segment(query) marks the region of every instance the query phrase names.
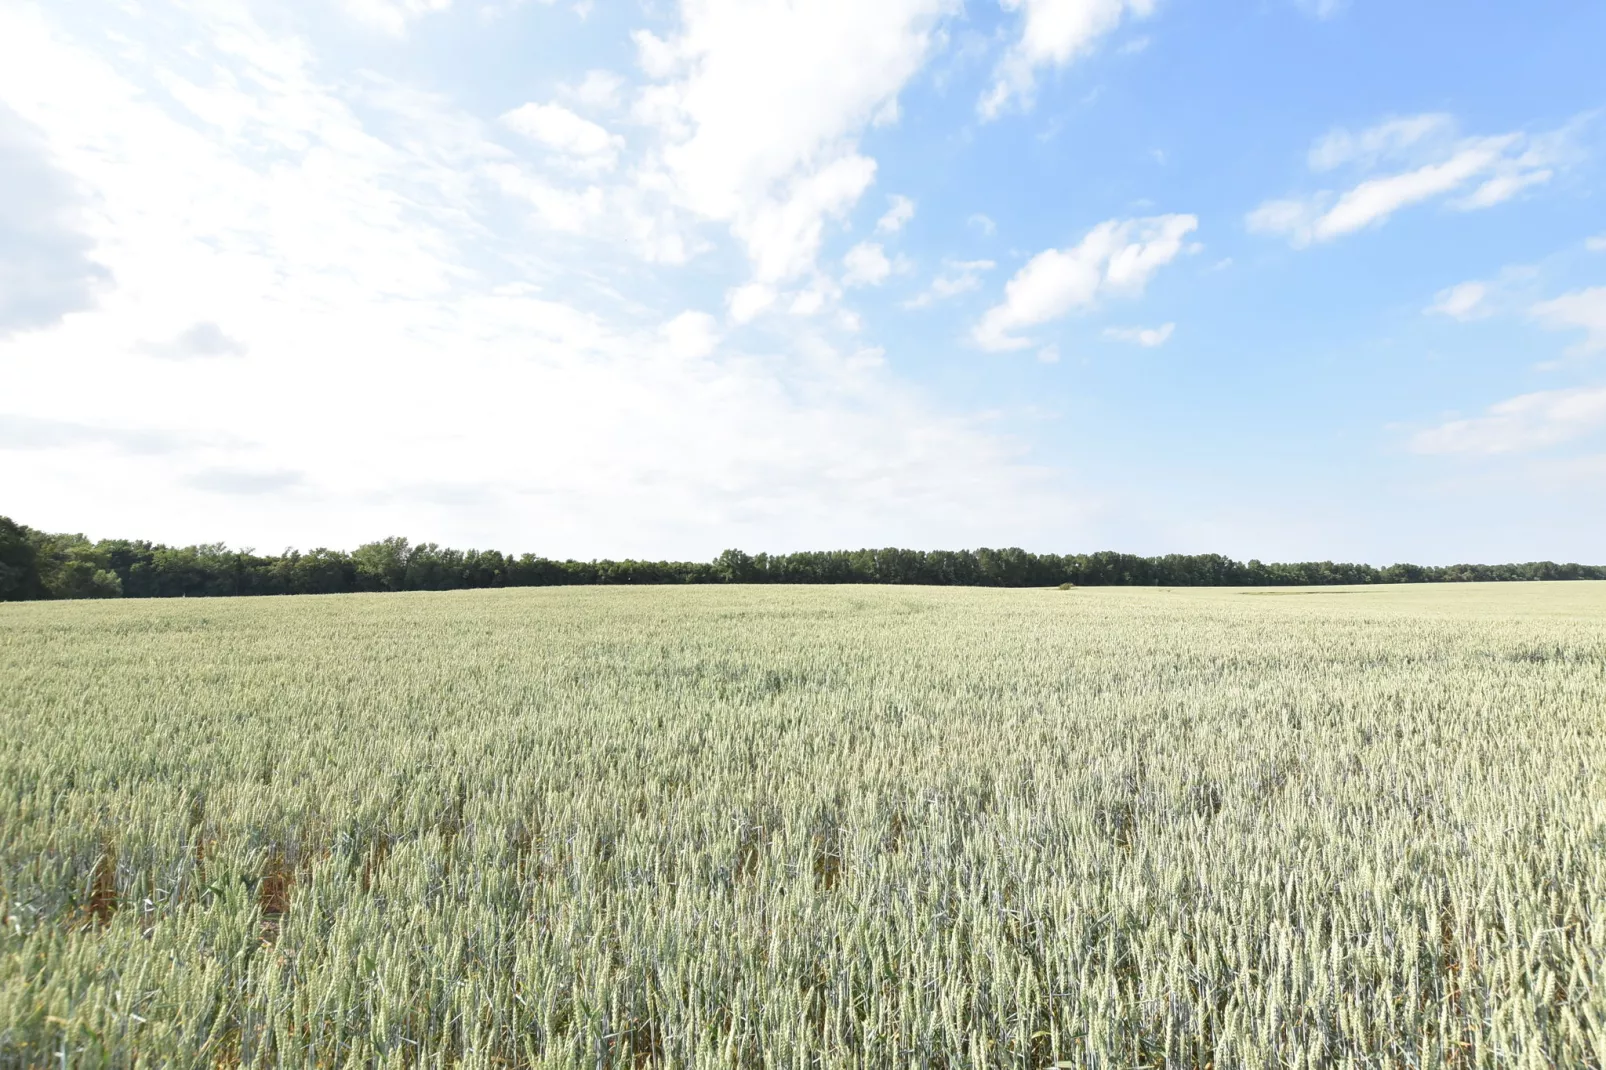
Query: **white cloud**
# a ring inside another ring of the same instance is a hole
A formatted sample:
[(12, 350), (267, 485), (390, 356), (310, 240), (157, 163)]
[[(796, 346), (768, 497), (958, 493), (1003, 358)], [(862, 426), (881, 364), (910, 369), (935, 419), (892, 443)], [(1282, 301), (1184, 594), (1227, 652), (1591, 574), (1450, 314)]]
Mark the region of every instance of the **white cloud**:
[(997, 64), (992, 84), (978, 103), (978, 112), (985, 120), (997, 117), (1012, 101), (1029, 108), (1034, 95), (1037, 72), (1042, 67), (1063, 67), (1087, 52), (1101, 38), (1116, 28), (1126, 14), (1139, 19), (1152, 14), (1155, 0), (999, 0), (1006, 10), (1022, 12), (1020, 35)]
[(1266, 201), (1246, 215), (1246, 225), (1250, 232), (1289, 235), (1296, 245), (1310, 244), (1312, 225), (1320, 213), (1319, 203), (1314, 199), (1310, 202), (1292, 199)]
[(1451, 203), (1453, 207), (1464, 210), (1473, 210), (1491, 207), (1507, 200), (1526, 189), (1547, 183), (1555, 174), (1551, 168), (1541, 168), (1525, 171), (1515, 170), (1490, 177), (1469, 194)]
[(1586, 239), (1585, 244), (1586, 250), (1592, 252), (1606, 252), (1606, 234), (1604, 234)]
[[(92, 306), (0, 341), (12, 435), (0, 449), (29, 449), (26, 465), (0, 459), (9, 510), (42, 527), (189, 541), (218, 538), (258, 545), (346, 545), (390, 533), (562, 555), (710, 556), (725, 544), (780, 549), (879, 542), (999, 543), (1061, 530), (1076, 511), (1051, 481), (1024, 462), (1021, 445), (933, 404), (893, 375), (874, 346), (836, 344), (800, 323), (759, 349), (737, 350), (681, 290), (700, 280), (625, 258), (623, 242), (674, 244), (646, 189), (562, 184), (533, 175), (484, 125), (440, 100), (367, 81), (306, 40), (265, 31), (239, 7), (197, 5), (161, 19), (140, 19), (112, 6), (75, 37), (56, 8), (0, 6), (0, 99), (47, 139), (52, 160), (95, 208), (81, 219), (83, 240), (108, 280)], [(777, 170), (758, 203), (781, 200), (856, 155), (839, 135)], [(231, 347), (195, 324), (212, 324), (242, 351), (229, 359), (182, 363), (129, 358), (146, 342), (185, 339), (205, 350)], [(535, 234), (516, 224), (542, 199), (573, 232)], [(731, 312), (780, 299), (737, 289)], [(699, 284), (717, 288), (747, 280), (744, 273)], [(61, 391), (62, 368), (71, 366), (75, 385)]]
[(745, 218), (737, 218), (731, 231), (746, 244), (756, 279), (770, 282), (792, 279), (812, 269), (822, 241), (826, 219), (843, 217), (873, 181), (875, 162), (867, 157), (849, 154), (792, 182), (784, 199), (766, 200), (752, 206)]
[(1483, 416), (1452, 421), (1417, 434), (1412, 441), (1412, 448), (1418, 453), (1492, 455), (1524, 452), (1551, 447), (1586, 436), (1606, 427), (1606, 388), (1577, 388), (1524, 394), (1491, 406)]
[(899, 92), (925, 61), (938, 18), (954, 9), (953, 0), (886, 0), (872, 4), (842, 0), (797, 5), (786, 0), (709, 0), (683, 3), (681, 29), (667, 39), (638, 31), (636, 38), (642, 68), (659, 82), (638, 97), (636, 117), (659, 132), (664, 144), (644, 168), (644, 180), (662, 185), (682, 206), (707, 219), (726, 222), (746, 248), (758, 282), (780, 283), (813, 269), (827, 220), (844, 216), (874, 180), (876, 163), (858, 151), (858, 136), (879, 117), (885, 119)]
[(916, 209), (915, 202), (906, 196), (894, 194), (890, 199), (890, 206), (877, 222), (876, 229), (878, 233), (898, 233), (914, 217)]
[(727, 306), (732, 320), (738, 324), (749, 322), (774, 305), (779, 297), (774, 288), (764, 283), (752, 282), (732, 289), (727, 296)]
[(487, 166), (484, 171), (502, 191), (526, 203), (545, 226), (554, 230), (577, 234), (588, 232), (603, 219), (606, 206), (606, 195), (602, 187), (590, 186), (582, 190), (567, 189), (528, 173), (514, 165), (498, 163)]
[(149, 355), (169, 359), (204, 359), (237, 357), (244, 356), (248, 350), (244, 344), (224, 333), (215, 322), (201, 321), (193, 324), (170, 340), (144, 343), (136, 347)]
[(996, 262), (989, 260), (957, 261), (945, 259), (943, 273), (934, 278), (930, 287), (914, 298), (904, 303), (904, 308), (915, 309), (928, 307), (936, 303), (980, 288), (983, 274), (996, 268)]
[(985, 236), (993, 236), (996, 232), (996, 223), (988, 216), (981, 213), (975, 213), (967, 218), (967, 226), (977, 230)]
[[(1330, 240), (1383, 222), (1402, 208), (1462, 193), (1447, 202), (1451, 208), (1468, 211), (1492, 207), (1529, 188), (1549, 182), (1565, 153), (1562, 134), (1537, 137), (1516, 133), (1486, 137), (1456, 138), (1451, 117), (1435, 114), (1389, 119), (1357, 134), (1340, 128), (1319, 139), (1308, 154), (1311, 170), (1321, 172), (1349, 165), (1366, 177), (1342, 192), (1324, 190), (1305, 196), (1267, 201), (1246, 215), (1249, 230), (1286, 236), (1296, 248)], [(1388, 174), (1370, 174), (1386, 165), (1396, 168)]]
[(1423, 310), (1425, 314), (1443, 316), (1466, 323), (1494, 316), (1529, 310), (1534, 302), (1535, 288), (1540, 278), (1540, 270), (1532, 265), (1513, 264), (1505, 266), (1493, 278), (1468, 280), (1440, 290)]
[(597, 109), (610, 110), (620, 105), (625, 84), (624, 79), (616, 73), (602, 69), (588, 70), (580, 83), (560, 87), (561, 94), (582, 106)]
[(840, 295), (840, 290), (826, 277), (822, 275), (816, 278), (812, 285), (796, 292), (787, 310), (791, 314), (801, 316), (812, 316), (822, 311), (828, 302)]
[(1074, 309), (1091, 307), (1106, 294), (1140, 294), (1154, 273), (1182, 253), (1184, 238), (1198, 227), (1196, 216), (1168, 215), (1141, 219), (1105, 221), (1094, 228), (1074, 248), (1048, 250), (1034, 257), (1006, 285), (1004, 302), (989, 309), (971, 333), (974, 341), (984, 349), (998, 351), (1028, 348), (1032, 343), (1014, 332), (1059, 318)]
[(1484, 317), (1490, 313), (1486, 302), (1490, 292), (1489, 284), (1479, 281), (1467, 281), (1439, 291), (1433, 303), (1425, 310), (1431, 314), (1437, 314), (1464, 321)]
[(1443, 113), (1426, 113), (1419, 115), (1386, 119), (1365, 130), (1358, 132), (1337, 128), (1318, 139), (1311, 149), (1307, 158), (1310, 169), (1317, 172), (1329, 171), (1345, 164), (1361, 163), (1374, 168), (1383, 158), (1393, 156), (1424, 141), (1453, 134), (1455, 125), (1453, 117)]
[(1581, 329), (1587, 333), (1584, 340), (1571, 351), (1579, 356), (1606, 350), (1606, 286), (1575, 291), (1534, 305), (1530, 312), (1544, 325), (1552, 329)]
[(842, 278), (843, 285), (850, 287), (859, 286), (878, 286), (892, 273), (893, 266), (879, 243), (861, 242), (850, 249), (843, 259), (846, 270)]
[(382, 31), (397, 36), (404, 35), (412, 22), (426, 15), (446, 11), (451, 7), (452, 0), (343, 0), (344, 7), (353, 18)]
[(1111, 339), (1137, 345), (1146, 348), (1154, 348), (1164, 345), (1174, 333), (1175, 323), (1167, 323), (1155, 328), (1125, 327), (1105, 328), (1104, 335)]
[(623, 138), (559, 105), (531, 102), (503, 114), (502, 121), (511, 129), (563, 155), (604, 168), (612, 167), (624, 145)]
[(720, 339), (715, 319), (707, 313), (686, 310), (664, 325), (663, 331), (670, 353), (676, 357), (689, 360), (705, 358), (713, 353)]

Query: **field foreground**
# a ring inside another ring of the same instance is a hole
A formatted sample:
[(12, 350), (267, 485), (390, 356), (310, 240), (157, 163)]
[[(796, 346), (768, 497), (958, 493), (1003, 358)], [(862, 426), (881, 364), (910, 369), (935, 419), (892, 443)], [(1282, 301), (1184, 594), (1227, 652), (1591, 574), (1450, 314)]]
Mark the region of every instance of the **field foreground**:
[(268, 1065), (1045, 1067), (1606, 1066), (1606, 583), (1256, 591), (1116, 589), (1062, 591), (862, 587), (581, 588), (324, 597), (0, 605), (0, 1065)]

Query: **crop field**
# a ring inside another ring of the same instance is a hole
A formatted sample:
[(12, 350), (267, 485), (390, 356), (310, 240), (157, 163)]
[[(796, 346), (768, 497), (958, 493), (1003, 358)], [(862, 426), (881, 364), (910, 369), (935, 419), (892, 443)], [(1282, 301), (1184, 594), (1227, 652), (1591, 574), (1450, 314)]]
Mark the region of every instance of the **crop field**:
[(1598, 1067), (1606, 1065), (1606, 582), (1259, 591), (1122, 589), (1004, 590), (877, 587), (583, 588), (282, 598), (6, 604), (0, 614), (0, 1065), (618, 1067)]

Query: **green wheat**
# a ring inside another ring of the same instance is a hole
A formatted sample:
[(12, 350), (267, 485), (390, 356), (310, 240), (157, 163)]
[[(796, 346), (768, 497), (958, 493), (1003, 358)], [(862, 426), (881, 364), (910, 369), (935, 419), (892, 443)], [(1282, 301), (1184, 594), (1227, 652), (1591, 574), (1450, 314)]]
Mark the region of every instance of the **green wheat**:
[(1532, 584), (1373, 589), (1358, 597), (1254, 598), (1232, 590), (843, 588), (583, 588), (262, 599), (7, 604), (0, 621), (0, 1065), (620, 1067), (1565, 1067), (1606, 1065), (1606, 585)]

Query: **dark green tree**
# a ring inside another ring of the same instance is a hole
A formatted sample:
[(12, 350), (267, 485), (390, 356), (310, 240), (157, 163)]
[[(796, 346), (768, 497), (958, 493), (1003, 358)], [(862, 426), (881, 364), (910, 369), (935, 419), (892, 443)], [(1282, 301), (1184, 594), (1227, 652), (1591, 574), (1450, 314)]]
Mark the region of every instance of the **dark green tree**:
[(6, 517), (0, 516), (0, 600), (26, 600), (43, 597), (43, 588), (38, 571), (38, 550), (31, 531)]
[(747, 583), (756, 582), (760, 577), (754, 558), (750, 555), (738, 549), (725, 549), (714, 562), (714, 572), (723, 583)]
[[(407, 538), (393, 536), (377, 542), (368, 543), (358, 547), (352, 554), (359, 589), (370, 591), (404, 591), (412, 549)], [(426, 544), (427, 549), (434, 549)]]

